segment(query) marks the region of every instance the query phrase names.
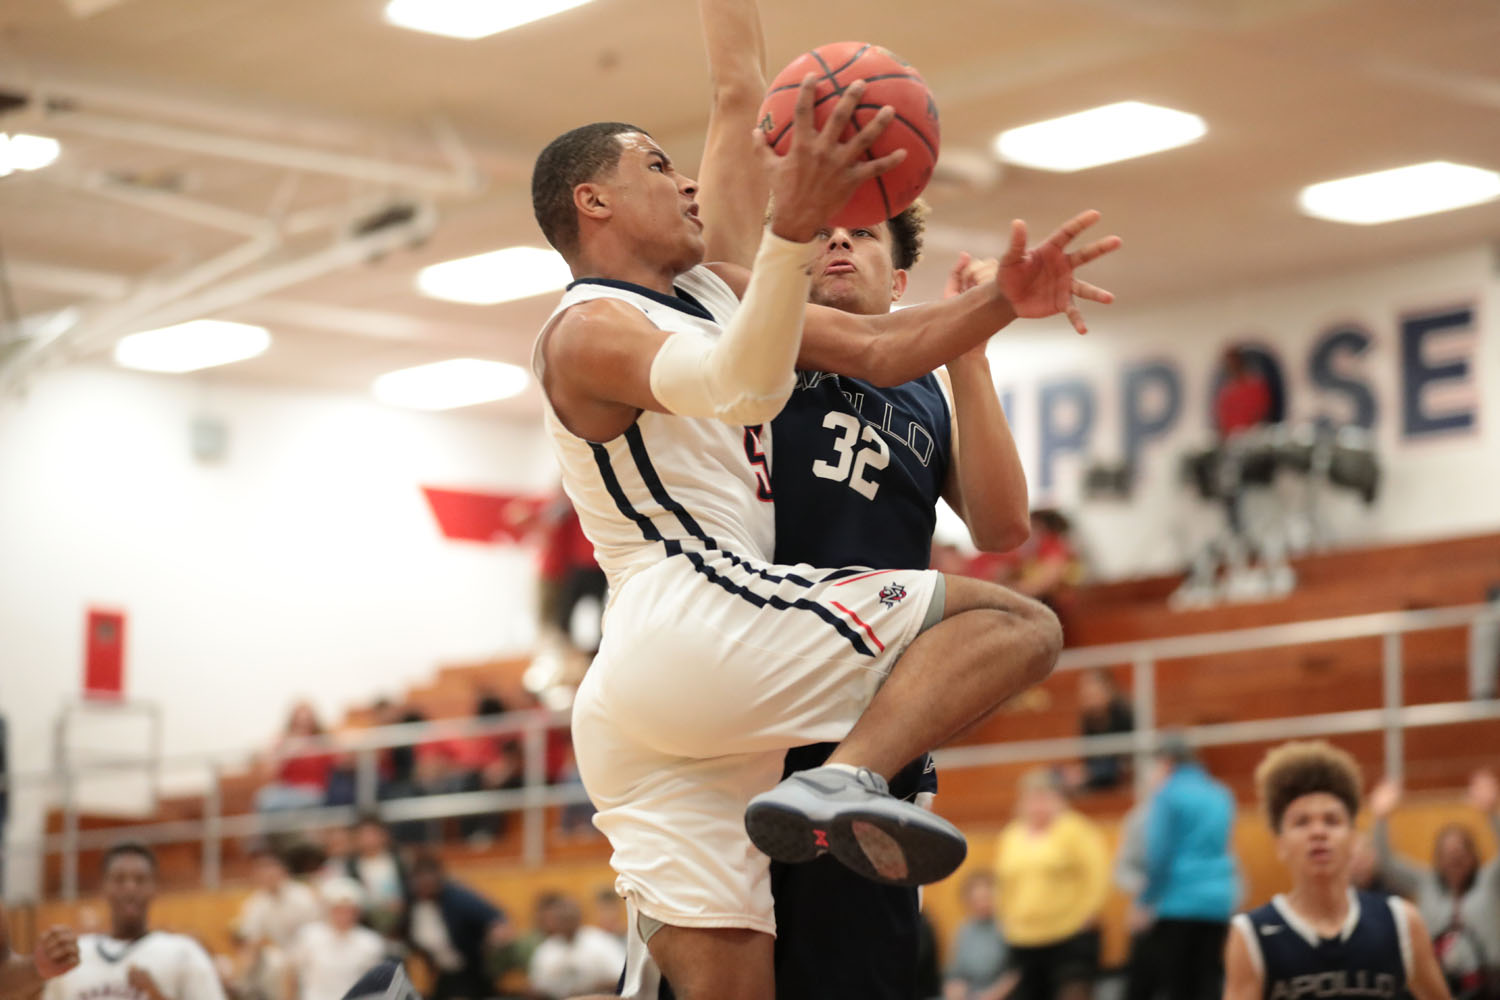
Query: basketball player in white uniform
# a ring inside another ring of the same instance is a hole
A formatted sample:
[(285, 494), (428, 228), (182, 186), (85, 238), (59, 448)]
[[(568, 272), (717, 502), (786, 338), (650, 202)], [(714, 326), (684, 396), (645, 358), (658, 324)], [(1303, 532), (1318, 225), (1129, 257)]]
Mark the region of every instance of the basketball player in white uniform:
[(50, 928), (39, 937), (33, 957), (13, 956), (10, 945), (8, 920), (3, 904), (0, 904), (0, 1000), (26, 1000), (40, 993), (47, 980), (63, 974), (78, 963), (78, 945), (75, 933), (70, 928), (58, 927)]
[(149, 849), (137, 844), (121, 844), (107, 851), (103, 865), (103, 891), (110, 914), (110, 934), (84, 934), (79, 939), (79, 964), (69, 972), (48, 982), (42, 1000), (225, 1000), (225, 995), (210, 957), (194, 940), (182, 935), (150, 930), (149, 911), (156, 887), (156, 861)]
[[(862, 181), (898, 161), (862, 157), (890, 117), (884, 110), (847, 142), (838, 141), (863, 88), (848, 87), (821, 133), (813, 126), (811, 81), (800, 92), (792, 148), (785, 158), (767, 155), (775, 208), (752, 273), (733, 265), (699, 266), (705, 248), (693, 181), (677, 173), (661, 147), (633, 125), (601, 123), (567, 132), (542, 152), (532, 179), (538, 223), (578, 278), (537, 340), (533, 365), (548, 399), (546, 419), (569, 494), (611, 583), (603, 645), (578, 694), (573, 726), (580, 773), (594, 800), (637, 934), (683, 1000), (771, 997), (772, 909), (766, 852), (784, 861), (808, 860), (825, 850), (869, 877), (906, 885), (941, 879), (962, 861), (964, 841), (950, 823), (886, 794), (884, 778), (1049, 672), (1062, 642), (1055, 618), (1039, 605), (986, 583), (923, 571), (832, 570), (770, 564), (773, 524), (768, 474), (774, 447), (763, 427), (792, 392), (794, 365), (847, 372), (879, 356), (901, 382), (973, 347), (1015, 317), (1074, 311), (1072, 270), (1098, 252), (1064, 248), (1092, 220), (1082, 217), (1033, 251), (1016, 251), (1028, 296), (1008, 300), (995, 284), (892, 316), (867, 317), (806, 306), (813, 236)], [(841, 739), (827, 766), (776, 783), (787, 747)]]

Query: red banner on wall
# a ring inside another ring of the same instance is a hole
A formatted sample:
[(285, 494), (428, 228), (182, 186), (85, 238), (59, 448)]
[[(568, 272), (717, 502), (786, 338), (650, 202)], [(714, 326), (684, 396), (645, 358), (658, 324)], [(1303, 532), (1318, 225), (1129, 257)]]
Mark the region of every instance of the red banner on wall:
[(450, 539), (495, 544), (514, 544), (520, 542), (535, 526), (539, 515), (549, 502), (549, 498), (544, 497), (487, 493), (474, 491), (445, 489), (423, 486), (422, 490), (444, 537)]
[(90, 608), (87, 612), (85, 646), (84, 695), (94, 698), (121, 699), (124, 694), (124, 665), (125, 617), (123, 612)]

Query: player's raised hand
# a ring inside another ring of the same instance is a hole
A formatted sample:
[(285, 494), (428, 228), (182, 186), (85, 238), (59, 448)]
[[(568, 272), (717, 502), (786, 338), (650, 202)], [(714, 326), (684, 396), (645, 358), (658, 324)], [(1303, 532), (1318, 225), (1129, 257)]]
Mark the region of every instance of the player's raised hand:
[[(994, 258), (974, 258), (966, 252), (961, 252), (945, 283), (944, 298), (954, 297), (980, 285), (995, 281), (999, 267), (999, 261)], [(950, 364), (986, 360), (986, 342), (981, 342), (955, 359)]]
[(1035, 248), (1027, 249), (1027, 226), (1023, 220), (1013, 220), (1010, 247), (1001, 260), (997, 279), (1002, 290), (1020, 318), (1040, 318), (1061, 313), (1066, 315), (1079, 334), (1087, 333), (1087, 327), (1076, 301), (1080, 298), (1106, 304), (1113, 302), (1113, 294), (1075, 277), (1076, 269), (1118, 248), (1122, 244), (1118, 236), (1105, 237), (1074, 251), (1068, 251), (1068, 245), (1101, 217), (1097, 211), (1089, 210), (1071, 219)]
[(1378, 819), (1383, 819), (1387, 817), (1398, 807), (1402, 795), (1400, 787), (1397, 783), (1387, 778), (1380, 781), (1370, 792), (1368, 798), (1368, 805), (1373, 816)]
[(1500, 800), (1500, 781), (1492, 770), (1478, 770), (1473, 775), (1468, 787), (1468, 801), (1471, 807), (1482, 813), (1487, 813), (1495, 811)]
[(65, 973), (77, 965), (79, 961), (79, 953), (76, 933), (71, 928), (54, 926), (45, 931), (38, 940), (34, 953), (34, 962), (38, 975), (45, 979), (50, 979)]
[(875, 159), (866, 159), (866, 152), (894, 118), (894, 109), (885, 106), (847, 141), (842, 139), (866, 86), (858, 80), (845, 89), (821, 130), (815, 125), (814, 111), (817, 74), (810, 74), (802, 81), (795, 109), (791, 145), (784, 156), (777, 156), (760, 135), (759, 144), (771, 182), (772, 206), (771, 229), (780, 237), (802, 243), (813, 239), (821, 227), (847, 203), (860, 184), (893, 168), (906, 157), (903, 149)]

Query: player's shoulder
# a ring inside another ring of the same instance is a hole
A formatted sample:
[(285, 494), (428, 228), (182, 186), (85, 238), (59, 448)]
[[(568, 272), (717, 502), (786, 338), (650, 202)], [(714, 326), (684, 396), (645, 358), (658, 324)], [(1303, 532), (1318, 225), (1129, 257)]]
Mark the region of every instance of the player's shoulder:
[(207, 957), (207, 950), (198, 940), (185, 934), (167, 931), (153, 931), (150, 940), (153, 947), (179, 955)]

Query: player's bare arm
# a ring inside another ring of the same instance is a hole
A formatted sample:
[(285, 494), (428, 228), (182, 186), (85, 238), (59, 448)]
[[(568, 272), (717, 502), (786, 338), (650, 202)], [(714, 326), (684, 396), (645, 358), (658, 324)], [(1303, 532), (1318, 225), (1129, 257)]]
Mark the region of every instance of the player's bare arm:
[(1235, 928), (1231, 928), (1225, 947), (1225, 986), (1223, 1000), (1260, 1000), (1263, 986), (1262, 975), (1255, 966), (1243, 935)]
[[(1029, 535), (1029, 497), (1024, 468), (993, 380), (983, 343), (954, 359), (937, 374), (948, 382), (954, 409), (952, 456), (942, 497), (965, 522), (975, 546), (982, 551), (1007, 551), (1021, 545)], [(995, 259), (975, 260), (963, 253), (949, 276), (944, 297), (952, 297), (980, 284), (994, 282), (1000, 263)]]
[(1419, 1000), (1451, 1000), (1445, 977), (1435, 955), (1429, 930), (1416, 908), (1409, 902), (1401, 900), (1399, 905), (1407, 924), (1407, 937), (1411, 943), (1412, 967), (1407, 970), (1409, 992)]
[[(656, 331), (630, 306), (575, 307), (565, 312), (543, 345), (544, 386), (555, 411), (569, 429), (585, 439), (608, 440), (623, 432), (643, 409), (753, 425), (775, 416), (791, 392), (807, 291), (806, 247), (828, 215), (840, 209), (860, 184), (901, 162), (903, 151), (870, 160), (863, 155), (891, 121), (891, 109), (883, 109), (847, 141), (840, 138), (863, 92), (863, 84), (853, 84), (838, 101), (822, 132), (813, 123), (814, 77), (810, 75), (799, 91), (791, 149), (781, 158), (762, 143), (759, 152), (772, 178), (777, 207), (751, 274), (740, 290), (743, 305), (720, 338), (711, 344), (694, 338), (669, 337)], [(691, 181), (679, 186), (691, 198)]]
[(713, 97), (703, 160), (699, 171), (701, 216), (704, 220), (705, 260), (731, 262), (748, 268), (752, 263), (763, 232), (770, 181), (756, 147), (765, 143), (754, 127), (766, 87), (764, 35), (754, 0), (698, 0)]
[[(819, 306), (808, 306), (798, 368), (838, 372), (882, 386), (897, 385), (925, 375), (977, 346), (1017, 318), (1042, 318), (1063, 313), (1081, 334), (1088, 330), (1076, 301), (1080, 299), (1109, 304), (1114, 295), (1075, 276), (1076, 270), (1122, 245), (1118, 236), (1105, 237), (1071, 252), (1067, 246), (1099, 219), (1099, 212), (1091, 210), (1074, 217), (1036, 247), (1027, 249), (1025, 222), (1013, 221), (1011, 242), (994, 281), (947, 300), (916, 306), (880, 316), (859, 315)], [(739, 293), (748, 283), (748, 273), (733, 264), (712, 264), (712, 269)]]

